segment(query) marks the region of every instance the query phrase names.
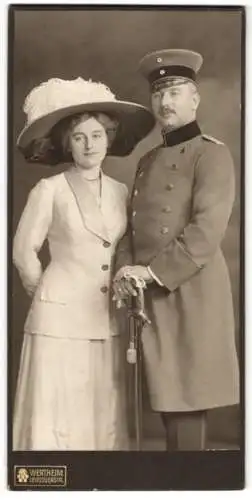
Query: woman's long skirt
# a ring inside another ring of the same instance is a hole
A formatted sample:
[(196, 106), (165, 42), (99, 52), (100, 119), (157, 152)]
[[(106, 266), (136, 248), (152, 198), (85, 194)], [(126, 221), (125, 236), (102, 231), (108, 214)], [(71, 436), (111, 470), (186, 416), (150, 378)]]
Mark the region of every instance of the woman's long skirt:
[(13, 450), (123, 450), (128, 448), (127, 438), (125, 393), (121, 343), (120, 337), (112, 337), (107, 340), (73, 340), (25, 333), (22, 350), (15, 402), (13, 432)]

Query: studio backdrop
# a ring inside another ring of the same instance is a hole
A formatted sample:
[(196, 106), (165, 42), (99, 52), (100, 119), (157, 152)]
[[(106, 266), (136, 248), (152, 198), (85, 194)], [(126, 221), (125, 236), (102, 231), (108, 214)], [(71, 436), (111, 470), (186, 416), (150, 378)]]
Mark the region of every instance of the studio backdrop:
[[(16, 139), (24, 123), (25, 116), (22, 110), (24, 98), (33, 87), (50, 78), (74, 79), (79, 76), (106, 83), (119, 98), (134, 101), (149, 106), (149, 87), (138, 71), (138, 61), (149, 51), (167, 48), (179, 48), (195, 50), (201, 53), (204, 59), (199, 82), (201, 98), (198, 119), (203, 132), (213, 136), (226, 143), (230, 149), (235, 163), (236, 183), (236, 199), (232, 215), (223, 246), (231, 277), (235, 314), (237, 347), (239, 353), (240, 339), (240, 306), (239, 302), (240, 280), (240, 183), (241, 161), (241, 80), (242, 48), (241, 15), (239, 11), (211, 9), (157, 9), (95, 10), (52, 10), (39, 8), (32, 10), (16, 10), (14, 16), (11, 69), (12, 89), (9, 96), (9, 104), (12, 108), (13, 152), (11, 163), (11, 214), (12, 238), (30, 190), (40, 179), (58, 173), (60, 169), (27, 164), (15, 147)], [(24, 323), (30, 302), (23, 289), (15, 268), (12, 268), (12, 297), (9, 339), (11, 350), (11, 390), (14, 397)], [(122, 159), (116, 157), (107, 159), (104, 168), (106, 173), (131, 187), (138, 160), (148, 150), (160, 142), (160, 132), (156, 130), (138, 145), (131, 155)], [(223, 442), (234, 448), (239, 445), (240, 420), (239, 409), (235, 407), (212, 411), (209, 422), (210, 435), (214, 442)], [(144, 433), (147, 438), (155, 440), (164, 434), (158, 417), (150, 411), (146, 388), (144, 394)], [(46, 249), (42, 249), (42, 259), (47, 260)]]

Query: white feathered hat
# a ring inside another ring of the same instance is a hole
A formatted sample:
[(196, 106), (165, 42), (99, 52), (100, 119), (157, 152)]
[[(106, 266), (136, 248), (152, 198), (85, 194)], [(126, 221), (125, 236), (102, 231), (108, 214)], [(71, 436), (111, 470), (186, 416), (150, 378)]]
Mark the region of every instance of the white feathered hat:
[(26, 123), (17, 140), (17, 144), (27, 160), (46, 164), (55, 164), (65, 160), (59, 152), (55, 150), (51, 140), (50, 133), (55, 125), (65, 118), (78, 114), (88, 112), (98, 112), (107, 114), (119, 122), (117, 133), (108, 154), (115, 156), (124, 156), (130, 154), (138, 142), (144, 138), (152, 129), (155, 124), (154, 118), (148, 109), (136, 103), (118, 100), (108, 87), (102, 83), (83, 79), (79, 77), (73, 80), (64, 80), (57, 78), (52, 78), (36, 87), (29, 93), (25, 100), (23, 109), (27, 116)]

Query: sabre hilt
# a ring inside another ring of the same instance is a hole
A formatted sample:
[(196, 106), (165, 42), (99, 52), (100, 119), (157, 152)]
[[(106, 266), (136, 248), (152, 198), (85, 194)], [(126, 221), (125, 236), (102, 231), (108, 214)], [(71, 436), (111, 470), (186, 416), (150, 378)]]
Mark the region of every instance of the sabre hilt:
[(128, 346), (126, 357), (129, 364), (137, 364), (137, 346), (142, 329), (145, 325), (151, 323), (148, 317), (145, 312), (144, 295), (144, 289), (146, 285), (144, 280), (126, 273), (125, 273), (124, 277), (133, 281), (133, 285), (137, 292), (137, 296), (131, 299), (132, 303), (129, 312), (129, 321), (133, 321), (133, 326), (130, 330), (129, 347)]

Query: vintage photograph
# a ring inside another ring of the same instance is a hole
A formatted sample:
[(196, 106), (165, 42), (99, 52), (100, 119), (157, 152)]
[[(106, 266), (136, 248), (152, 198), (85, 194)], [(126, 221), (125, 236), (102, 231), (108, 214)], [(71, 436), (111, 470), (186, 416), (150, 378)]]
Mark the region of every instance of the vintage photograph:
[[(9, 13), (9, 229), (8, 414), (10, 463), (9, 472), (13, 482), (13, 466), (20, 467), (14, 481), (19, 488), (30, 483), (29, 465), (53, 465), (40, 459), (43, 453), (61, 452), (126, 452), (125, 457), (137, 452), (160, 452), (171, 461), (174, 452), (213, 452), (242, 457), (244, 443), (243, 214), (244, 146), (244, 8), (181, 8), (36, 6), (11, 6)], [(66, 461), (59, 459), (57, 465), (66, 466)]]

